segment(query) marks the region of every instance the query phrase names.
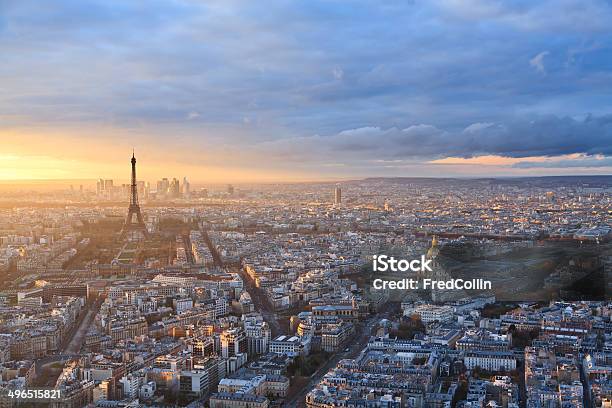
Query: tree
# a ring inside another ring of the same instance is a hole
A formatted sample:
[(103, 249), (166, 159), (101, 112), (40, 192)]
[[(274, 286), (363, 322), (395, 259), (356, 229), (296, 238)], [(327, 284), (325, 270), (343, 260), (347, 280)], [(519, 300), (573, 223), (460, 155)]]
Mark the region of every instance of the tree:
[(413, 315), (407, 318), (402, 318), (400, 323), (398, 329), (391, 331), (392, 336), (398, 337), (400, 339), (413, 339), (417, 333), (425, 333), (426, 331), (425, 325), (423, 323), (417, 315)]

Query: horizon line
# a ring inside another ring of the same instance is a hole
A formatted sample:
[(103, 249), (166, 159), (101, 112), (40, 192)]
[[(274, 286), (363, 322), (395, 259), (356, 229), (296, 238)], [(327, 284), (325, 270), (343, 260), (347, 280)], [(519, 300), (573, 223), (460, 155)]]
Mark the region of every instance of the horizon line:
[[(361, 181), (371, 179), (459, 179), (463, 180), (504, 179), (550, 178), (573, 177), (578, 178), (601, 177), (612, 177), (612, 174), (598, 174), (567, 174), (545, 175), (505, 175), (489, 176), (485, 175), (465, 176), (452, 176), (448, 175), (434, 176), (378, 176), (372, 175), (368, 176), (348, 177), (337, 177), (300, 180), (256, 181), (192, 181), (188, 179), (192, 184), (217, 184), (221, 185), (228, 184), (275, 184), (324, 183), (329, 183), (341, 181), (347, 182), (352, 181)], [(55, 178), (43, 179), (33, 178), (31, 179), (0, 179), (0, 184), (41, 183), (80, 182), (95, 182), (103, 178)], [(113, 180), (124, 180), (115, 178), (107, 178)]]

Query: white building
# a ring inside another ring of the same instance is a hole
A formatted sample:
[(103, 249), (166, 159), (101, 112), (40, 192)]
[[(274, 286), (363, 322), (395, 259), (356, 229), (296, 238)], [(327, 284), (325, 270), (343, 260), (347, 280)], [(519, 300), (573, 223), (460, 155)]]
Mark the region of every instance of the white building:
[(516, 370), (516, 359), (512, 352), (496, 351), (470, 351), (465, 354), (464, 363), (468, 369), (472, 369), (478, 367), (487, 371)]
[(202, 396), (208, 392), (208, 388), (209, 380), (208, 371), (204, 370), (194, 370), (190, 371), (181, 371), (179, 379), (179, 387), (180, 393), (192, 396)]
[(419, 305), (415, 307), (409, 304), (403, 304), (404, 315), (407, 316), (415, 314), (426, 324), (431, 323), (436, 321), (441, 322), (448, 322), (452, 320), (454, 315), (453, 307), (447, 306), (431, 305), (429, 304)]
[(267, 322), (246, 322), (244, 327), (247, 337), (248, 355), (251, 356), (259, 355), (267, 353), (271, 338), (271, 331)]
[(177, 298), (173, 299), (173, 305), (175, 310), (177, 314), (190, 309), (193, 308), (193, 300), (190, 298), (187, 297), (183, 298)]
[(133, 399), (138, 397), (140, 388), (144, 381), (144, 377), (142, 375), (138, 375), (138, 373), (134, 373), (123, 377), (119, 380), (119, 383), (122, 384), (123, 392), (124, 396), (129, 397), (127, 398)]
[(295, 336), (291, 336), (281, 335), (271, 341), (270, 343), (269, 352), (277, 354), (284, 354), (292, 357), (309, 354), (310, 348), (310, 337), (302, 338)]

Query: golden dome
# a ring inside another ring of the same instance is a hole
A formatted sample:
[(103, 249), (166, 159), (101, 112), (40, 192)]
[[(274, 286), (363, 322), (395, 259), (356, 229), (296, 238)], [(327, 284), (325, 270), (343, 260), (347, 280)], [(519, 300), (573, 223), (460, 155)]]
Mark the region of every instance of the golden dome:
[(431, 245), (427, 253), (427, 258), (433, 259), (434, 258), (439, 254), (438, 242), (437, 238), (434, 234)]

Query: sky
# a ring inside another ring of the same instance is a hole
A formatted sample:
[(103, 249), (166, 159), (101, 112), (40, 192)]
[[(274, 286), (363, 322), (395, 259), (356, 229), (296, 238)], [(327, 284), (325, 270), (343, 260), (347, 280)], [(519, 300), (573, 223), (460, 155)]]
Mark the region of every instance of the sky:
[(162, 177), (187, 177), (194, 182), (262, 182), (343, 179), (376, 176), (447, 176), (467, 177), (612, 173), (612, 0), (466, 0), (362, 1), (358, 0), (256, 1), (221, 0), (145, 1), (113, 0), (0, 0), (0, 180), (88, 178), (128, 179), (132, 147), (137, 151), (139, 178), (153, 181)]

